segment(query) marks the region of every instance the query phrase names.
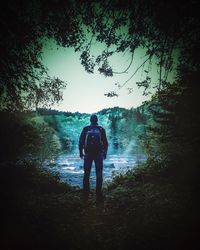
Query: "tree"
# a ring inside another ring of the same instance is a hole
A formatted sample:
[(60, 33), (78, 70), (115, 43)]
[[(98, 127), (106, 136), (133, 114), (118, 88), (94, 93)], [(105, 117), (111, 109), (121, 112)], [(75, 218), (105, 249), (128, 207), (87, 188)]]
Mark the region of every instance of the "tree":
[(154, 171), (155, 174), (160, 174), (182, 188), (182, 187), (187, 189), (194, 193), (198, 189), (199, 178), (198, 180), (199, 172), (199, 142), (200, 144), (199, 129), (200, 120), (198, 104), (199, 98), (198, 85), (199, 71), (195, 72), (187, 72), (171, 86), (167, 90), (163, 90), (159, 95), (155, 96), (153, 100), (149, 102), (147, 106), (151, 116), (147, 124), (147, 134), (143, 138), (144, 146), (148, 156), (148, 168)]
[[(142, 81), (137, 84), (147, 90), (152, 84), (150, 74), (150, 67), (154, 59), (159, 67), (158, 82), (154, 85), (159, 92), (170, 84), (167, 77), (172, 68), (174, 59), (174, 51), (179, 50), (178, 64), (183, 70), (186, 66), (192, 69), (199, 67), (199, 53), (195, 53), (199, 50), (198, 42), (200, 37), (197, 1), (174, 1), (154, 0), (146, 1), (142, 0), (130, 1), (108, 0), (100, 1), (66, 1), (54, 0), (46, 1), (38, 0), (14, 2), (8, 0), (1, 10), (1, 36), (0, 83), (1, 109), (22, 109), (27, 106), (43, 104), (60, 101), (62, 90), (66, 84), (58, 79), (51, 79), (48, 74), (40, 59), (42, 46), (45, 37), (55, 39), (59, 45), (66, 47), (70, 46), (81, 53), (80, 59), (87, 72), (92, 73), (97, 66), (99, 71), (106, 76), (121, 73), (126, 73), (134, 61), (134, 53), (137, 48), (143, 48), (147, 52), (144, 60), (132, 76), (123, 83), (117, 85), (120, 88), (124, 87), (142, 66), (146, 75)], [(116, 71), (109, 65), (109, 60), (115, 53), (131, 53), (130, 65), (120, 73)], [(93, 55), (92, 50), (94, 42), (104, 44), (103, 52), (98, 55)], [(107, 95), (111, 97), (116, 95), (113, 91)]]
[[(48, 76), (46, 68), (41, 64), (41, 55), (42, 43), (44, 36), (50, 36), (53, 29), (53, 17), (51, 21), (51, 28), (48, 24), (48, 20), (51, 14), (51, 2), (49, 5), (45, 4), (41, 1), (7, 1), (3, 8), (1, 8), (1, 27), (1, 38), (0, 42), (1, 46), (0, 71), (0, 110), (21, 110), (38, 106), (38, 105), (58, 102), (62, 97), (62, 91), (66, 84), (65, 82), (55, 78), (52, 79)], [(49, 6), (49, 10), (45, 7)]]
[[(197, 1), (188, 2), (176, 1), (160, 1), (156, 0), (146, 1), (120, 1), (116, 0), (111, 2), (109, 1), (94, 1), (87, 3), (80, 9), (81, 13), (82, 23), (86, 26), (91, 38), (85, 46), (82, 46), (83, 51), (81, 56), (83, 65), (88, 72), (93, 72), (95, 66), (97, 66), (99, 71), (106, 76), (112, 76), (113, 74), (126, 73), (134, 61), (134, 52), (138, 47), (146, 49), (146, 56), (141, 64), (123, 84), (117, 84), (119, 88), (124, 87), (137, 72), (141, 68), (145, 66), (144, 70), (147, 76), (142, 81), (137, 83), (139, 87), (142, 86), (147, 90), (154, 84), (151, 82), (150, 71), (152, 61), (155, 60), (158, 67), (158, 80), (154, 87), (159, 91), (169, 86), (168, 75), (174, 65), (174, 61), (178, 60), (178, 65), (183, 64), (192, 67), (199, 67), (199, 58), (196, 52), (198, 49), (198, 42), (200, 34), (199, 29), (200, 28), (198, 14), (196, 10), (197, 6)], [(125, 52), (132, 54), (129, 66), (121, 72), (115, 72), (109, 64), (109, 59), (113, 54)], [(92, 45), (97, 42), (105, 44), (105, 47), (101, 54), (96, 57), (92, 56)], [(106, 95), (112, 97), (116, 95), (113, 91)], [(174, 55), (177, 50), (176, 59)], [(130, 87), (129, 92), (133, 91)]]

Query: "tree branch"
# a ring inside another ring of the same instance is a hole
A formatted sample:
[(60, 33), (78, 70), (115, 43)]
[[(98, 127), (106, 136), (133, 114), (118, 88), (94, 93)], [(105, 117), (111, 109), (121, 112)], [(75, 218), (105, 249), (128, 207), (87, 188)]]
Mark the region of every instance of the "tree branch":
[(131, 66), (133, 61), (134, 53), (132, 53), (131, 57), (131, 61), (129, 65), (128, 66), (124, 71), (120, 72), (113, 71), (113, 74), (120, 74), (127, 73), (128, 70)]
[(148, 60), (153, 56), (151, 55), (136, 69), (135, 72), (121, 85), (117, 85), (119, 86), (119, 90), (120, 89), (126, 85), (126, 83), (130, 81), (138, 71), (139, 69), (143, 67)]

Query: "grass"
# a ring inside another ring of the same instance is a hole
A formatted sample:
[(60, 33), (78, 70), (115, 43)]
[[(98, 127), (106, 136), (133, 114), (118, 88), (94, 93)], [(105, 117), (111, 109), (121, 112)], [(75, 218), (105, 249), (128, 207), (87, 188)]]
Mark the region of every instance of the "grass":
[(194, 224), (196, 217), (190, 191), (187, 189), (177, 190), (176, 185), (160, 175), (154, 176), (145, 172), (144, 168), (140, 168), (134, 171), (130, 171), (125, 175), (117, 176), (108, 188), (104, 189), (104, 203), (97, 205), (94, 192), (90, 194), (89, 200), (86, 204), (83, 199), (81, 190), (59, 182), (58, 176), (49, 173), (45, 171), (34, 162), (24, 162), (20, 166), (13, 163), (1, 165), (1, 188), (2, 194), (1, 198), (2, 214), (2, 227), (3, 231), (1, 245), (3, 250), (28, 249), (70, 249), (74, 250), (83, 249), (134, 249), (139, 250), (148, 249), (192, 249), (190, 244), (195, 241), (196, 231)]

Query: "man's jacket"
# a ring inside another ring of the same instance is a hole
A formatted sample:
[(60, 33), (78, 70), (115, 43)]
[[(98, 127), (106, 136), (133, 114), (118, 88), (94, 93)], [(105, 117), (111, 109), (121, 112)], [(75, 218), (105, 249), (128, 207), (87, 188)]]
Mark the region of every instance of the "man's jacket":
[(92, 124), (89, 126), (84, 127), (81, 133), (79, 140), (79, 146), (80, 156), (83, 152), (83, 148), (85, 153), (89, 153), (91, 152), (86, 152), (85, 147), (85, 142), (87, 134), (87, 133), (90, 129), (94, 127), (99, 129), (99, 130), (101, 134), (102, 147), (101, 152), (98, 152), (101, 153), (102, 152), (106, 157), (108, 147), (108, 143), (105, 130), (103, 127), (99, 126), (96, 124), (94, 125)]

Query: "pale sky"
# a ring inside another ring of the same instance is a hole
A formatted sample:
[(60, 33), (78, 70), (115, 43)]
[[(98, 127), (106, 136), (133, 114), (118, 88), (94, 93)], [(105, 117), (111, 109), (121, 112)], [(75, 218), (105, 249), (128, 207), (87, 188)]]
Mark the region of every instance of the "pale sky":
[[(144, 79), (144, 74), (140, 69), (137, 73), (126, 86), (125, 86), (118, 92), (119, 96), (110, 98), (103, 95), (106, 93), (117, 90), (116, 82), (121, 83), (121, 84), (129, 78), (137, 68), (145, 59), (141, 49), (135, 55), (135, 60), (128, 73), (124, 74), (117, 74), (112, 77), (106, 77), (102, 75), (96, 70), (94, 74), (87, 73), (79, 61), (80, 53), (75, 53), (73, 48), (68, 48), (58, 47), (52, 39), (44, 45), (42, 56), (44, 65), (47, 66), (49, 75), (53, 77), (57, 77), (67, 82), (68, 84), (63, 94), (63, 100), (59, 105), (55, 105), (50, 108), (64, 111), (94, 113), (106, 108), (117, 106), (127, 108), (136, 107), (141, 105), (144, 100), (149, 100), (151, 96), (142, 96), (143, 90), (138, 88), (135, 83), (136, 81), (140, 81)], [(124, 55), (122, 54), (114, 56), (112, 63), (113, 69), (116, 71), (123, 71), (129, 64), (132, 57), (128, 54)], [(134, 91), (129, 95), (127, 88), (134, 86)]]

